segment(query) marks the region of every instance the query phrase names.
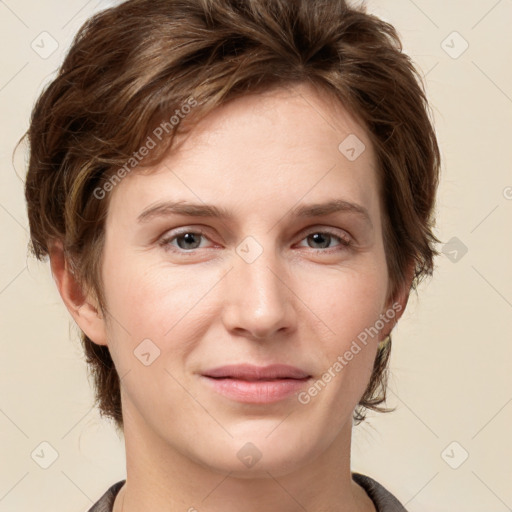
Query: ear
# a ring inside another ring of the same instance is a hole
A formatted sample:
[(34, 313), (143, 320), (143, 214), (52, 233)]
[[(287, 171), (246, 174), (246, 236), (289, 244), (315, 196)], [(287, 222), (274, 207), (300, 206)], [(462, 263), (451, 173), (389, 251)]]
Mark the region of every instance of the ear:
[(414, 276), (415, 266), (413, 261), (406, 270), (404, 281), (402, 285), (388, 301), (383, 312), (384, 314), (388, 311), (394, 311), (394, 316), (392, 321), (387, 323), (382, 332), (382, 339), (389, 335), (404, 312), (408, 302), (411, 286)]
[(105, 324), (105, 320), (97, 301), (90, 293), (85, 293), (78, 281), (75, 278), (73, 271), (65, 257), (62, 242), (58, 241), (53, 244), (49, 252), (50, 257), (51, 271), (61, 297), (68, 310), (76, 323), (85, 334), (95, 343), (101, 345), (107, 345), (107, 340)]

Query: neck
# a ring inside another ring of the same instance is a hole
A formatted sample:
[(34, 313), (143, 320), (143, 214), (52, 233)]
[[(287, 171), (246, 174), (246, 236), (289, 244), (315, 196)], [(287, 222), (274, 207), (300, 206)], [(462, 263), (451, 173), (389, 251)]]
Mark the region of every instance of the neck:
[(127, 468), (127, 481), (117, 496), (113, 512), (133, 512), (144, 510), (155, 512), (239, 512), (241, 503), (245, 512), (258, 512), (262, 510), (285, 512), (307, 511), (312, 512), (375, 512), (375, 508), (363, 489), (351, 480), (350, 463), (351, 424), (345, 425), (333, 442), (316, 456), (303, 457), (302, 465), (293, 464), (293, 470), (286, 466), (266, 465), (264, 457), (252, 467), (240, 471), (240, 462), (220, 468), (204, 462), (209, 459), (198, 460), (166, 442), (146, 425), (141, 418), (127, 414), (124, 428)]

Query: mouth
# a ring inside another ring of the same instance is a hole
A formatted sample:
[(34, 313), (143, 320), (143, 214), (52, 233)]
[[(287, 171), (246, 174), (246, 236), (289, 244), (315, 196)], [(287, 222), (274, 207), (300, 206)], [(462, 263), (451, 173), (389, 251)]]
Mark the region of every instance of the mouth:
[(308, 373), (296, 367), (288, 365), (277, 364), (261, 367), (245, 364), (240, 365), (228, 365), (208, 370), (202, 374), (207, 377), (219, 379), (229, 378), (248, 381), (264, 381), (286, 379), (295, 379), (299, 380), (311, 377)]
[(310, 379), (311, 375), (295, 366), (276, 364), (262, 367), (244, 364), (242, 365), (231, 365), (210, 369), (201, 374), (204, 381), (218, 393), (229, 399), (243, 403), (266, 404), (280, 401), (300, 391)]

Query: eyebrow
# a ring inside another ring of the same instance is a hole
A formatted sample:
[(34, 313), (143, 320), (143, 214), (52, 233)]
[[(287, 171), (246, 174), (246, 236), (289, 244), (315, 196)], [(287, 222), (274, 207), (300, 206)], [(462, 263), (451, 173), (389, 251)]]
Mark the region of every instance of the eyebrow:
[[(198, 204), (188, 203), (184, 201), (166, 201), (152, 205), (147, 208), (138, 216), (137, 221), (140, 223), (145, 223), (156, 217), (161, 217), (175, 214), (196, 217), (208, 217), (226, 219), (232, 216), (229, 210), (209, 204)], [(292, 215), (299, 218), (310, 218), (323, 216), (338, 212), (347, 212), (355, 214), (359, 216), (373, 228), (373, 225), (368, 210), (361, 205), (340, 199), (336, 199), (327, 202), (301, 205), (291, 210)]]

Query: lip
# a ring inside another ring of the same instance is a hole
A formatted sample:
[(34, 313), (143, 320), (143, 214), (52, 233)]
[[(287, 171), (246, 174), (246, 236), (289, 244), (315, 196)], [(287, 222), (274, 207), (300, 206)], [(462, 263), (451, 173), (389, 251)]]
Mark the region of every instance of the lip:
[(201, 375), (206, 384), (213, 388), (216, 392), (232, 400), (244, 403), (265, 404), (278, 402), (300, 391), (311, 377), (308, 373), (294, 366), (279, 364), (275, 364), (263, 367), (246, 364), (240, 365), (229, 365), (215, 368), (205, 371)]

